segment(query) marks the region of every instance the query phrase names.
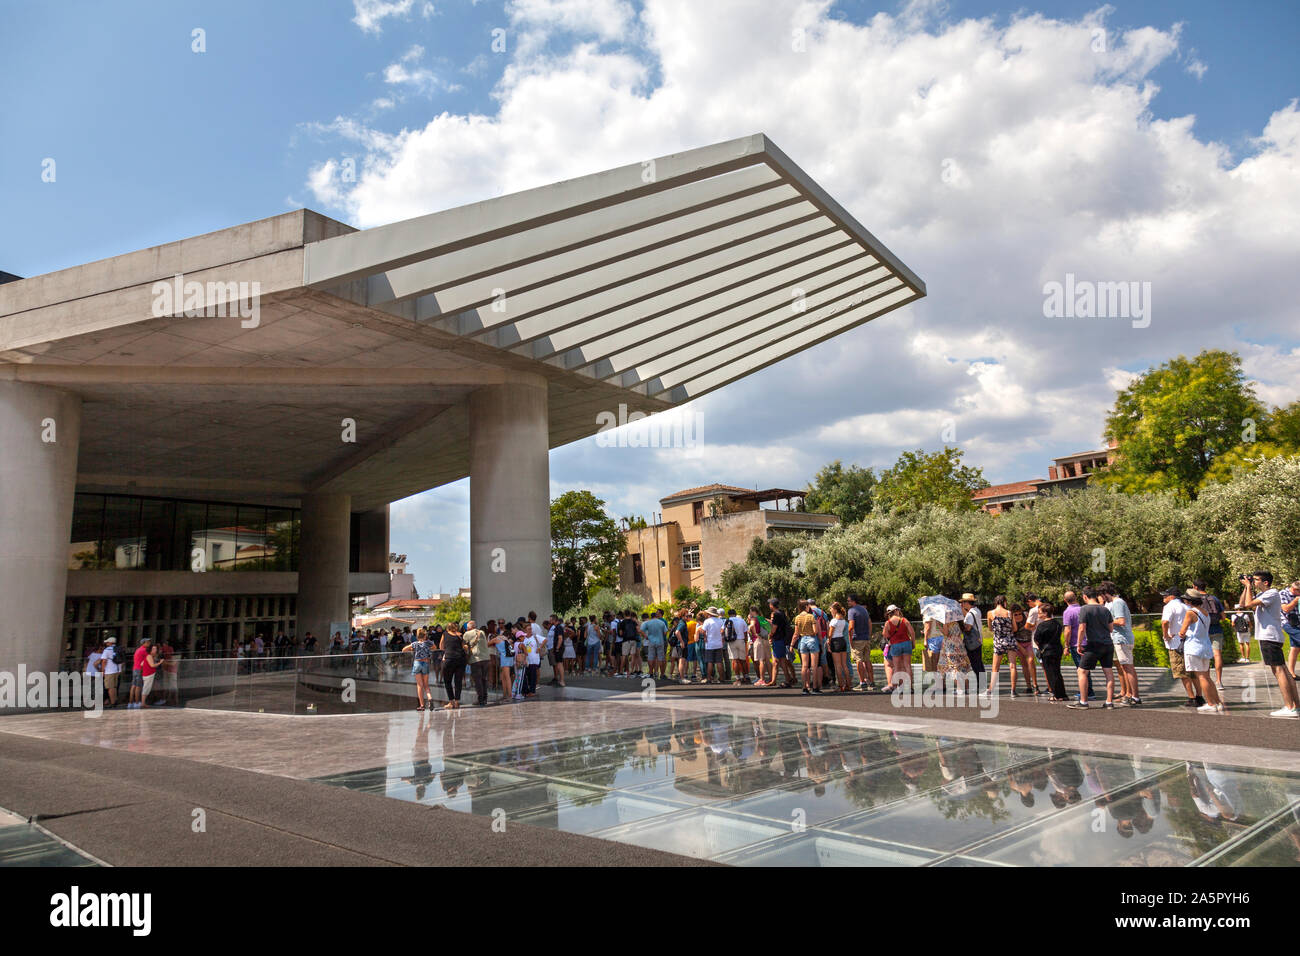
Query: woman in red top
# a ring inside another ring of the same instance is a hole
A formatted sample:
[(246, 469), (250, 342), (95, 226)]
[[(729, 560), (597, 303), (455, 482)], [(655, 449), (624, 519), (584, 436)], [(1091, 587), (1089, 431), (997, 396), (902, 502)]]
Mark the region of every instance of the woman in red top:
[(914, 630), (901, 611), (896, 605), (890, 605), (886, 610), (888, 618), (884, 626), (882, 641), (884, 662), (886, 670), (887, 689), (893, 689), (896, 676), (901, 684), (905, 675), (909, 685), (911, 678), (911, 661), (914, 645)]

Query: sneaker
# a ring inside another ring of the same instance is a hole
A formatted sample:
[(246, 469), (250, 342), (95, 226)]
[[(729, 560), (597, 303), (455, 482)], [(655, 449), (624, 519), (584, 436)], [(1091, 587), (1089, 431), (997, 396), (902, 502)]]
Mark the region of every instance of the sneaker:
[(1089, 705), (1086, 701), (1082, 701), (1075, 700), (1066, 705), (1070, 709), (1089, 709)]
[(1213, 714), (1222, 712), (1222, 705), (1212, 705), (1208, 703), (1197, 708), (1198, 713)]
[(1196, 708), (1200, 705), (1197, 704), (1195, 699), (1188, 698), (1183, 705), (1183, 706), (1191, 708)]
[(805, 695), (810, 695), (811, 691), (806, 687), (805, 686), (802, 690), (802, 694)]
[(1101, 704), (1102, 709), (1114, 709), (1115, 703), (1111, 701), (1106, 701)]
[(1142, 706), (1143, 702), (1140, 697), (1129, 698), (1130, 706)]
[(1114, 701), (1113, 706), (1118, 707), (1128, 707), (1132, 706), (1131, 701), (1127, 698), (1119, 698)]
[(1279, 718), (1300, 719), (1300, 711), (1295, 708), (1288, 708), (1284, 707), (1270, 713), (1269, 716), (1275, 718)]
[(824, 692), (819, 688), (814, 688), (812, 692), (818, 695), (820, 695)]

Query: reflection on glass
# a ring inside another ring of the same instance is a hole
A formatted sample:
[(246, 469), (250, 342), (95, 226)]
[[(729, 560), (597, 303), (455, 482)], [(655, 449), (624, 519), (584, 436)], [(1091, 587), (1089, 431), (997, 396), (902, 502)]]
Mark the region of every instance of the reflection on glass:
[(1128, 755), (1054, 750), (996, 742), (717, 714), (692, 714), (634, 728), (524, 743), (442, 760), (397, 762), (385, 769), (335, 777), (330, 782), (484, 815), (505, 808), (512, 819), (685, 855), (741, 865), (945, 865), (1294, 865), (1300, 861), (1300, 776)]
[(1043, 826), (994, 841), (974, 856), (1023, 865), (1179, 866), (1189, 864), (1242, 836), (1262, 818), (1289, 806), (1288, 788), (1295, 780), (1285, 775), (1193, 763), (1177, 764), (1152, 777), (1142, 775), (1146, 768), (1122, 767), (1123, 761), (1139, 758), (1107, 758), (1082, 754), (1078, 758), (1084, 779), (1081, 789), (1086, 797), (1079, 805), (1049, 820)]

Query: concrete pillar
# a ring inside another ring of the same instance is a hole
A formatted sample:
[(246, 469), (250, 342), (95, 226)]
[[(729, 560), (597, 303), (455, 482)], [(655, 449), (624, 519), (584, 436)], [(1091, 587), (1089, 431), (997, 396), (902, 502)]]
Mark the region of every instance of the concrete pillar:
[(388, 573), (390, 552), (389, 535), (389, 506), (385, 504), (382, 508), (359, 514), (359, 561), (358, 572)]
[(519, 616), (535, 610), (540, 619), (551, 612), (549, 461), (547, 385), (542, 376), (521, 376), (521, 382), (480, 387), (469, 397), (470, 485), (471, 510), (470, 521), (472, 615), (476, 619)]
[(296, 621), (296, 635), (302, 639), (309, 631), (317, 638), (317, 653), (325, 653), (334, 633), (342, 627), (345, 641), (350, 620), (349, 575), (350, 537), (350, 494), (308, 494), (302, 500)]
[(0, 619), (0, 670), (15, 672), (21, 663), (31, 672), (48, 672), (57, 669), (63, 644), (66, 584), (77, 467), (81, 411), (80, 396), (54, 388), (19, 382), (0, 382)]

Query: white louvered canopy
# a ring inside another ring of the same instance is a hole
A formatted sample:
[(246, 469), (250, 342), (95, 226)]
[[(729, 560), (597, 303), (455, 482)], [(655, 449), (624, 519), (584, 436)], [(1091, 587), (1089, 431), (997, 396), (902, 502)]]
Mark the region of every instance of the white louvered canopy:
[(688, 401), (926, 295), (924, 283), (761, 133), (396, 223), (324, 239), (304, 246), (304, 285), (569, 373), (629, 390), (646, 398), (675, 404)]

